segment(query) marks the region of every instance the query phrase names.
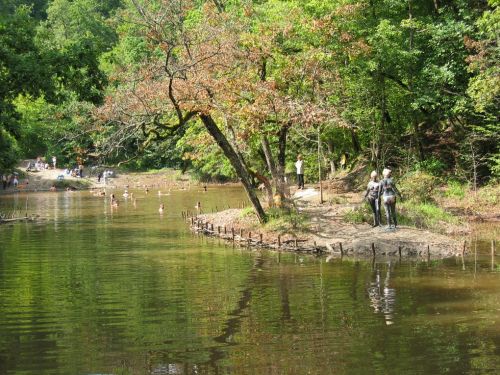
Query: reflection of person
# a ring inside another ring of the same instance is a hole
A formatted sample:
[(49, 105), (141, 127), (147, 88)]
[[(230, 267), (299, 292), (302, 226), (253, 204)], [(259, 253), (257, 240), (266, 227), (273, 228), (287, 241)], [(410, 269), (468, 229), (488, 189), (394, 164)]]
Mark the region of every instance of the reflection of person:
[[(397, 226), (396, 209), (396, 195), (398, 195), (401, 199), (401, 195), (396, 187), (395, 183), (391, 177), (392, 170), (385, 168), (383, 171), (383, 175), (384, 179), (380, 182), (379, 191), (379, 196), (381, 196), (383, 201), (387, 220), (387, 224), (388, 228), (394, 227), (395, 229)], [(392, 226), (391, 223), (391, 218), (392, 220)]]
[(374, 221), (373, 227), (380, 226), (380, 204), (379, 187), (380, 183), (377, 180), (377, 176), (378, 176), (376, 171), (372, 171), (370, 177), (372, 178), (368, 184), (366, 192), (364, 197), (369, 203), (373, 213)]
[(300, 154), (297, 156), (297, 160), (295, 164), (296, 169), (297, 173), (297, 177), (298, 189), (303, 189), (304, 187), (304, 166), (302, 158)]
[(386, 324), (391, 326), (393, 323), (393, 317), (396, 295), (395, 289), (390, 287), (391, 267), (391, 263), (388, 263), (387, 268), (386, 276), (383, 283), (383, 287), (382, 288), (380, 270), (377, 266), (375, 277), (375, 281), (371, 283), (368, 292), (370, 303), (373, 308), (375, 313), (383, 313)]

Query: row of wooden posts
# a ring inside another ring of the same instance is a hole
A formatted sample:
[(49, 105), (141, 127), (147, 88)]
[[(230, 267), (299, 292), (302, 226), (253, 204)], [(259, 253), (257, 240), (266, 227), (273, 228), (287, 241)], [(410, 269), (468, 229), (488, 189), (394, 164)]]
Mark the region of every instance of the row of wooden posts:
[(219, 226), (215, 227), (213, 223), (205, 222), (195, 217), (190, 218), (192, 228), (199, 232), (203, 232), (207, 234), (216, 235), (234, 242), (245, 242), (249, 245), (254, 245), (266, 247), (270, 247), (287, 248), (289, 243), (293, 244), (293, 249), (301, 251), (321, 252), (325, 251), (314, 242), (313, 247), (300, 247), (298, 243), (306, 241), (300, 239), (286, 240), (282, 240), (281, 235), (278, 234), (276, 244), (264, 244), (262, 232), (258, 234), (258, 240), (254, 239), (254, 234), (250, 230), (245, 238), (244, 231), (241, 227), (237, 230), (233, 227), (229, 228), (226, 226)]
[[(262, 232), (258, 234), (258, 240), (254, 240), (252, 232), (250, 230), (245, 238), (244, 235), (244, 231), (241, 227), (236, 231), (233, 226), (229, 229), (225, 226), (219, 226), (215, 227), (213, 223), (205, 222), (196, 217), (191, 217), (190, 219), (192, 228), (193, 228), (198, 232), (202, 232), (206, 234), (215, 235), (236, 242), (245, 242), (249, 245), (253, 245), (272, 248), (284, 248), (297, 251), (302, 251), (320, 253), (326, 252), (326, 247), (317, 245), (316, 241), (314, 241), (313, 246), (299, 246), (299, 242), (304, 242), (305, 240), (296, 239), (283, 241), (280, 234), (278, 234), (276, 243), (270, 244), (264, 244)], [(340, 256), (347, 255), (347, 251), (345, 251), (342, 242), (339, 242), (333, 246), (338, 245)], [(373, 257), (376, 257), (376, 252), (375, 243), (371, 242), (371, 248)], [(429, 261), (430, 259), (430, 245), (428, 244), (426, 253)], [(398, 253), (399, 257), (402, 257), (402, 248), (398, 247)], [(293, 246), (288, 246), (289, 242), (293, 244)], [(463, 253), (465, 252), (465, 245)]]
[[(274, 247), (281, 248), (290, 242), (294, 245), (291, 249), (298, 251), (309, 251), (317, 253), (322, 253), (326, 251), (326, 247), (317, 245), (315, 240), (312, 247), (307, 247), (299, 248), (299, 242), (302, 242), (306, 240), (293, 239), (283, 242), (280, 234), (277, 235), (277, 244), (264, 244), (263, 239), (263, 234), (259, 232), (259, 241), (254, 241), (250, 230), (246, 239), (243, 236), (243, 229), (239, 228), (239, 240), (236, 236), (235, 229), (231, 226), (230, 233), (230, 237), (228, 237), (228, 228), (225, 226), (217, 226), (217, 231), (215, 231), (214, 224), (212, 223), (201, 221), (197, 216), (198, 213), (193, 215), (192, 211), (182, 211), (181, 214), (184, 219), (190, 219), (192, 227), (196, 229), (196, 231), (202, 231), (208, 234), (217, 235), (226, 239), (230, 239), (234, 242), (237, 241), (242, 242), (246, 241), (248, 245), (255, 244), (260, 246), (273, 248)], [(493, 239), (491, 242), (491, 253), (492, 263), (493, 265), (496, 249), (496, 244)], [(346, 255), (343, 248), (342, 242), (338, 242), (339, 250), (341, 256)], [(371, 242), (371, 248), (373, 257), (376, 257), (375, 243)], [(464, 241), (462, 251), (462, 257), (465, 256), (467, 241)], [(426, 253), (428, 261), (430, 259), (430, 245), (427, 245)], [(245, 208), (245, 202), (241, 201), (238, 208)], [(398, 252), (399, 257), (402, 257), (402, 249), (400, 245)], [(217, 206), (212, 211), (212, 213), (219, 211)], [(228, 204), (227, 209), (231, 208)]]

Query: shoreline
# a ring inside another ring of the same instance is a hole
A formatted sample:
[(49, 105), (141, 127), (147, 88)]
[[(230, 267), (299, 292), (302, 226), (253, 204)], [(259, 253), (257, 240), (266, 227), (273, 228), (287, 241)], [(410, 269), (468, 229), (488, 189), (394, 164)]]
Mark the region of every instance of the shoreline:
[(245, 209), (231, 209), (189, 217), (184, 215), (188, 221), (192, 232), (213, 237), (217, 237), (226, 241), (246, 247), (303, 253), (345, 256), (357, 256), (370, 257), (382, 255), (386, 256), (415, 257), (431, 259), (462, 256), (470, 251), (461, 239), (436, 233), (426, 230), (403, 226), (395, 230), (386, 230), (380, 227), (374, 228), (367, 224), (353, 224), (342, 221), (342, 208), (326, 205), (318, 206), (299, 199), (298, 203), (301, 214), (307, 216), (309, 220), (306, 227), (298, 230), (269, 228), (268, 225), (261, 226), (256, 219), (255, 215), (248, 215)]

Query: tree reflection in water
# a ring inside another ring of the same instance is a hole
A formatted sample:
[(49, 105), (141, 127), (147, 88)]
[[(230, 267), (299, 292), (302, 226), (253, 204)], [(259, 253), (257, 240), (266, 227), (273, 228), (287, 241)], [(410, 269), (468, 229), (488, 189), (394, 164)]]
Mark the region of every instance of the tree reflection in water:
[(371, 282), (368, 291), (371, 306), (373, 307), (375, 313), (383, 313), (386, 325), (393, 325), (393, 319), (394, 307), (396, 299), (396, 293), (395, 289), (390, 287), (391, 267), (391, 262), (388, 262), (385, 277), (382, 286), (381, 277), (381, 271), (378, 265), (376, 265), (375, 274), (375, 280)]

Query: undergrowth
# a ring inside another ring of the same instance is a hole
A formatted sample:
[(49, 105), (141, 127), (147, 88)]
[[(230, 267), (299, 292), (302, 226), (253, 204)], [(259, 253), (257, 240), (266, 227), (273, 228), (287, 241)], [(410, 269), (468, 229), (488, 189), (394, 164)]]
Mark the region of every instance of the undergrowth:
[[(396, 207), (398, 224), (419, 228), (432, 228), (441, 232), (447, 224), (451, 224), (455, 225), (460, 223), (460, 219), (447, 212), (433, 203), (419, 203), (411, 201), (398, 202)], [(373, 224), (373, 215), (367, 203), (346, 212), (343, 217), (345, 222), (356, 224), (365, 223)], [(385, 210), (382, 207), (382, 225), (386, 224)]]
[(299, 213), (296, 209), (292, 207), (293, 208), (270, 208), (267, 212), (268, 217), (268, 221), (266, 224), (266, 228), (272, 231), (285, 232), (305, 232), (308, 228), (308, 217), (303, 213)]

